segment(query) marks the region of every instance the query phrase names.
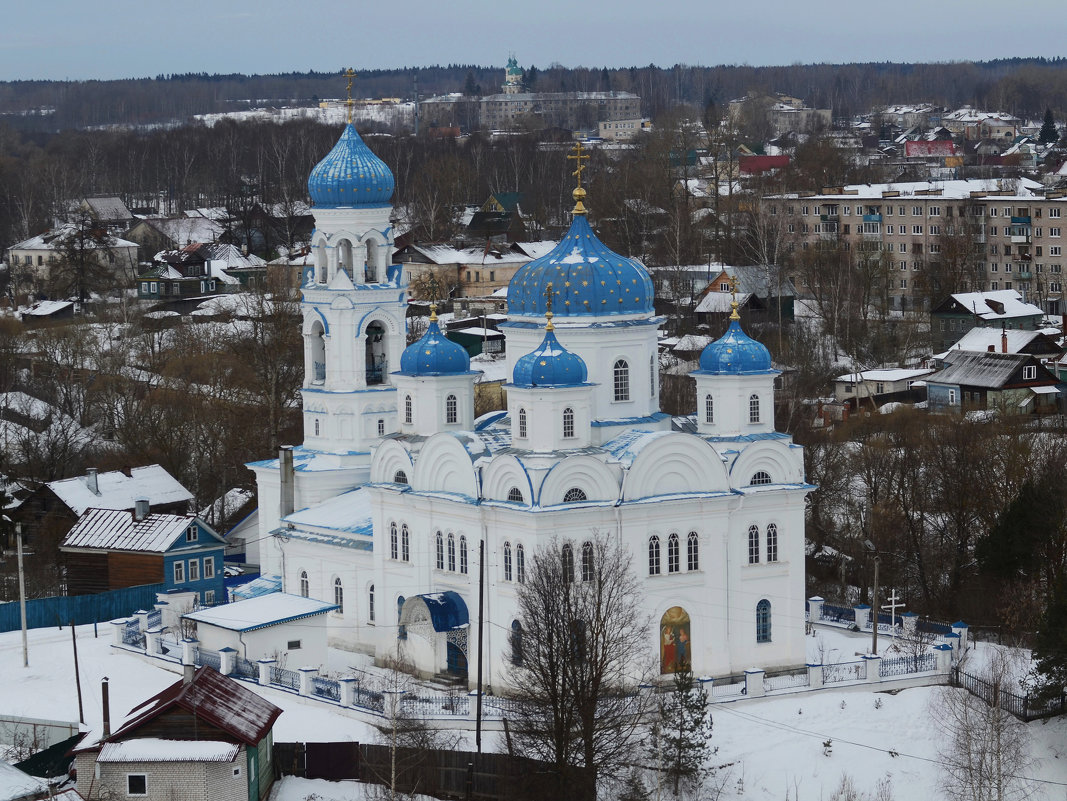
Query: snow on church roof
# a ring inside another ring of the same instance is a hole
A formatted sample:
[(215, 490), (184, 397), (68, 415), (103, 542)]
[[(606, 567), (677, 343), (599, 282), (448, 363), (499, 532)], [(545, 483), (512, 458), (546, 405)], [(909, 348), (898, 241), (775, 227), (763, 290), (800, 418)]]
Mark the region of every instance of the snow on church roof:
[(308, 526), (352, 533), (369, 537), (373, 535), (370, 495), (360, 487), (310, 507), (294, 512), (283, 519), (282, 523), (289, 523), (299, 526)]

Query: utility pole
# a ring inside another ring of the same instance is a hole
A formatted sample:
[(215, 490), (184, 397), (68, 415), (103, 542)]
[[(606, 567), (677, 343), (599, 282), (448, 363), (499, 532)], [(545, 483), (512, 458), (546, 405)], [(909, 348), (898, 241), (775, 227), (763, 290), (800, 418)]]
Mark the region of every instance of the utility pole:
[(476, 726), (476, 753), (481, 754), (482, 702), (483, 652), (483, 616), (484, 612), (485, 544), (484, 539), (481, 539), (479, 545), (479, 565), (478, 634), (477, 657), (478, 661), (477, 672)]
[(73, 618), (70, 622), (73, 646), (75, 675), (79, 710), (79, 721), (84, 724), (85, 720), (79, 670), (77, 644), (76, 641), (76, 630)]
[(21, 521), (15, 524), (17, 541), (17, 562), (19, 586), (21, 632), (24, 667), (28, 667), (27, 613), (26, 608), (25, 581), (23, 559), (23, 546)]
[(879, 571), (880, 559), (879, 555), (876, 551), (873, 558), (874, 562), (874, 579), (872, 605), (872, 655), (877, 655), (878, 636), (879, 598)]

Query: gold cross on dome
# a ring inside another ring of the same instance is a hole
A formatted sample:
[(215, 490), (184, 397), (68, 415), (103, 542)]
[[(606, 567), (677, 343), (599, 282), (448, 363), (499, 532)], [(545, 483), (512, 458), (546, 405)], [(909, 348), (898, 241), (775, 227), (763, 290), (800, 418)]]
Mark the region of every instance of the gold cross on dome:
[(577, 178), (577, 187), (573, 190), (572, 195), (576, 202), (574, 209), (572, 211), (573, 214), (585, 214), (586, 210), (582, 202), (586, 195), (586, 191), (582, 186), (582, 172), (586, 166), (583, 162), (589, 160), (589, 155), (584, 152), (582, 142), (577, 140), (574, 147), (574, 154), (566, 156), (568, 160), (574, 160), (576, 163), (576, 167), (572, 174)]
[(347, 96), (346, 100), (347, 114), (347, 123), (352, 124), (352, 115), (353, 107), (352, 92), (353, 80), (356, 75), (354, 71), (350, 67), (345, 70), (344, 74), (347, 78), (347, 85), (346, 92)]
[(738, 311), (737, 293), (738, 291), (738, 279), (736, 273), (729, 276), (728, 280), (731, 290), (731, 314), (729, 319), (734, 320), (739, 320), (740, 318)]
[(431, 313), (430, 318), (430, 322), (435, 322), (437, 319), (436, 309), (437, 311), (437, 296), (439, 285), (435, 276), (432, 273), (426, 282), (426, 286), (429, 290), (431, 302), (430, 307)]
[(546, 287), (545, 291), (546, 305), (546, 331), (551, 331), (555, 329), (552, 322), (553, 314), (552, 310), (553, 296), (553, 287), (551, 282), (549, 282)]

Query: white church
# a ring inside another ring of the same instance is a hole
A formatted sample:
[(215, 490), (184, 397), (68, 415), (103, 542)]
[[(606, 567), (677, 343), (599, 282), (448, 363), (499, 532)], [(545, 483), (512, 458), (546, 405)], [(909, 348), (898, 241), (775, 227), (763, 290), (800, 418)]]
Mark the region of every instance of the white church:
[(281, 576), (283, 590), (337, 604), (328, 624), (331, 645), (373, 653), (379, 661), (402, 656), (424, 675), (476, 676), (480, 542), (485, 552), (484, 675), (489, 686), (505, 684), (507, 663), (521, 658), (522, 624), (515, 596), (536, 550), (553, 541), (573, 543), (562, 556), (579, 582), (589, 575), (593, 536), (608, 537), (630, 550), (650, 622), (648, 653), (665, 675), (690, 666), (696, 675), (722, 676), (753, 667), (768, 669), (804, 664), (804, 506), (807, 492), (801, 448), (773, 426), (773, 371), (769, 351), (742, 331), (735, 312), (725, 336), (706, 347), (694, 372), (699, 407), (693, 417), (675, 418), (660, 411), (656, 337), (663, 319), (654, 312), (652, 281), (642, 263), (614, 253), (599, 241), (586, 219), (580, 177), (572, 225), (556, 249), (518, 270), (508, 288), (507, 409), (474, 418), (474, 377), (466, 351), (445, 337), (433, 315), (423, 338), (406, 348), (407, 281), (399, 265), (390, 263), (394, 250), (390, 217), (394, 178), (349, 124), (334, 149), (314, 168), (308, 183), (315, 213), (314, 264), (302, 284), (304, 442), (273, 459), (251, 464), (258, 484), (260, 560), (263, 575)]

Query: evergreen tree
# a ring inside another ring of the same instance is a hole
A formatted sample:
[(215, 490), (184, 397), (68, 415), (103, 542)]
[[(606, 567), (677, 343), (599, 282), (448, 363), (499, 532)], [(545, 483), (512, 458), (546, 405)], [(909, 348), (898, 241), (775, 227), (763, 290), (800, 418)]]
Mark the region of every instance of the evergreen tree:
[(468, 71), (465, 81), (463, 93), (467, 96), (481, 96), (481, 87), (476, 81), (473, 71)]
[(1035, 671), (1037, 682), (1036, 693), (1039, 699), (1049, 699), (1061, 696), (1067, 687), (1067, 574), (1057, 582), (1048, 599), (1047, 604), (1036, 634), (1033, 651), (1036, 664)]
[(1047, 107), (1045, 112), (1043, 124), (1039, 134), (1039, 141), (1044, 144), (1054, 143), (1058, 141), (1059, 135), (1051, 109)]
[(539, 73), (537, 68), (535, 65), (531, 65), (525, 74), (524, 79), (525, 90), (531, 92), (536, 91), (536, 85)]
[(706, 773), (706, 764), (711, 752), (710, 739), (712, 728), (708, 694), (704, 687), (695, 682), (691, 670), (675, 672), (673, 689), (660, 700), (658, 719), (652, 729), (649, 748), (651, 758), (676, 797), (684, 790), (696, 789)]

